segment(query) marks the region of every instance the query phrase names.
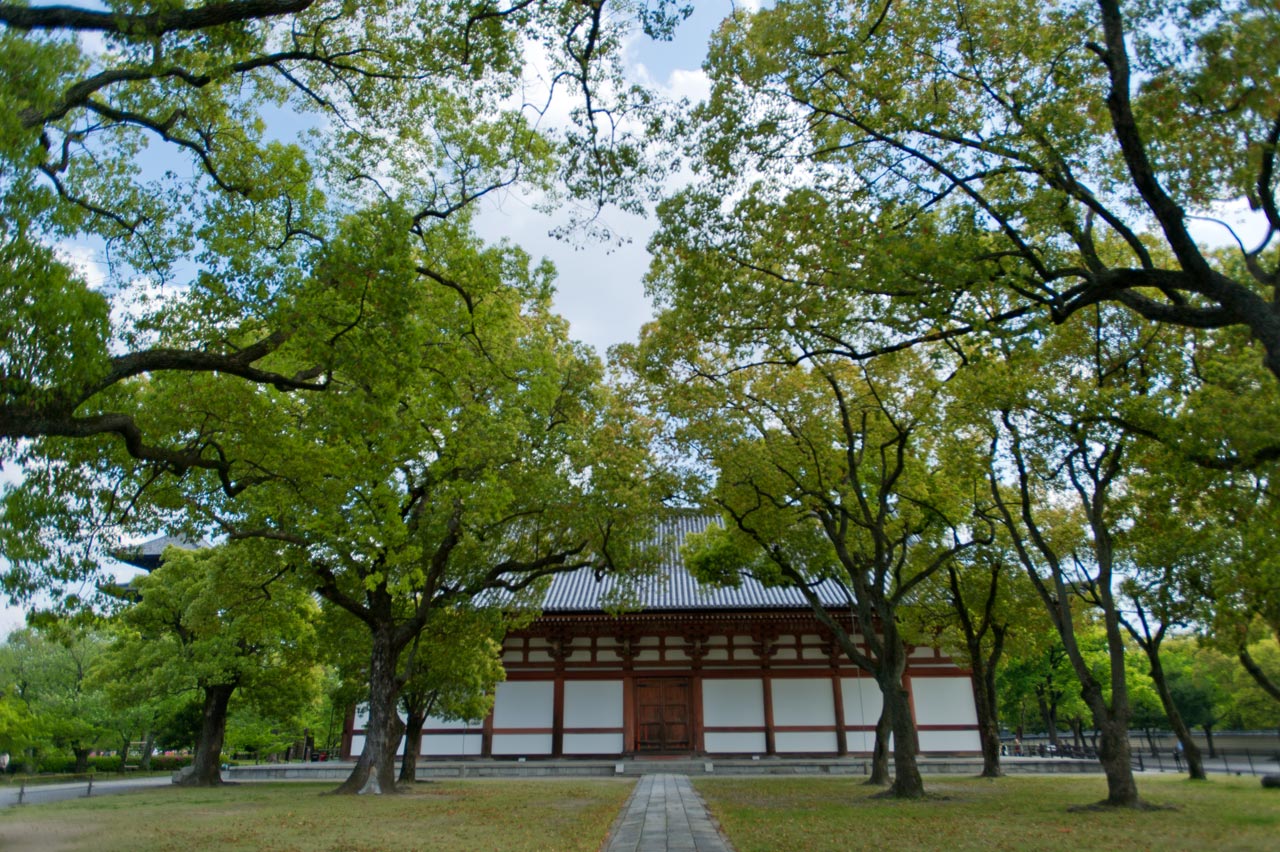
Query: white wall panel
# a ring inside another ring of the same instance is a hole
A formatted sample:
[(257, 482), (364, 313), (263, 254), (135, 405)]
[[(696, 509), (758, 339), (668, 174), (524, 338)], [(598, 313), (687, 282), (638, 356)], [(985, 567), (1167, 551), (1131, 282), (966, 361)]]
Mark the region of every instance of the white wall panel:
[(498, 684), (495, 701), (494, 726), (498, 728), (509, 728), (552, 727), (553, 721), (554, 684), (549, 681), (507, 681)]
[(774, 678), (771, 685), (773, 705), (773, 718), (775, 726), (804, 725), (835, 725), (834, 702), (831, 679), (819, 679)]
[(422, 755), (443, 757), (458, 756), (477, 756), (482, 753), (483, 737), (481, 732), (464, 734), (424, 735), (422, 746)]
[[(353, 735), (351, 748), (353, 757), (358, 757), (362, 752), (367, 738), (363, 735)], [(395, 751), (397, 755), (403, 754), (405, 740), (402, 736)]]
[(951, 678), (928, 677), (924, 678), (913, 678), (911, 682), (917, 725), (977, 725), (977, 719), (971, 683), (967, 677)]
[(623, 681), (566, 681), (564, 687), (564, 728), (618, 728), (623, 726)]
[[(875, 735), (874, 731), (846, 731), (846, 742), (848, 750), (853, 753), (868, 753), (873, 751), (874, 747)], [(892, 749), (893, 738), (892, 733), (889, 738), (889, 748)]]
[(757, 733), (713, 733), (709, 732), (704, 734), (706, 750), (709, 753), (734, 753), (763, 754), (766, 750), (765, 734), (761, 732)]
[(845, 723), (850, 726), (867, 725), (876, 725), (881, 711), (883, 700), (878, 686), (874, 680), (869, 677), (865, 678), (845, 678), (841, 680), (842, 695)]
[(463, 730), (470, 728), (475, 729), (479, 729), (483, 727), (483, 720), (446, 720), (439, 717), (429, 716), (424, 723), (424, 728), (430, 729)]
[(606, 755), (621, 754), (623, 750), (623, 734), (563, 734), (563, 751), (565, 755), (579, 754)]
[(552, 734), (494, 734), (492, 750), (494, 755), (546, 755), (551, 753), (552, 747)]
[(775, 732), (775, 748), (778, 753), (798, 752), (811, 753), (835, 753), (838, 749), (836, 732)]
[[(703, 723), (705, 727), (743, 727), (764, 725), (763, 682), (758, 679), (704, 679), (702, 683), (703, 695)], [(746, 751), (754, 749), (720, 749), (725, 750)]]
[(919, 731), (920, 752), (981, 752), (981, 745), (978, 732), (974, 731)]

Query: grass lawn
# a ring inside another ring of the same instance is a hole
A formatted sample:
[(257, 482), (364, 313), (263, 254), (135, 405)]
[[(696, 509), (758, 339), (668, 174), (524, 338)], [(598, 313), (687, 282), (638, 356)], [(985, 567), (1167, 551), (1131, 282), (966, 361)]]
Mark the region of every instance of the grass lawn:
[(871, 799), (875, 790), (860, 785), (860, 779), (812, 778), (695, 778), (695, 785), (738, 852), (778, 852), (785, 849), (818, 852), (861, 849), (916, 850), (1142, 850), (1205, 852), (1228, 850), (1280, 851), (1280, 790), (1261, 788), (1258, 778), (1214, 778), (1206, 783), (1192, 783), (1179, 777), (1140, 776), (1139, 790), (1148, 802), (1173, 809), (1138, 812), (1068, 812), (1068, 806), (1092, 804), (1106, 796), (1102, 776), (1019, 776), (992, 780), (924, 776), (930, 798), (920, 802), (899, 802)]
[(148, 852), (202, 850), (353, 852), (489, 852), (533, 852), (539, 850), (597, 852), (634, 783), (621, 780), (496, 780), (420, 783), (407, 793), (383, 797), (342, 797), (325, 795), (335, 784), (244, 784), (212, 789), (159, 788), (155, 790), (0, 810), (0, 849), (10, 852), (70, 852), (74, 850)]

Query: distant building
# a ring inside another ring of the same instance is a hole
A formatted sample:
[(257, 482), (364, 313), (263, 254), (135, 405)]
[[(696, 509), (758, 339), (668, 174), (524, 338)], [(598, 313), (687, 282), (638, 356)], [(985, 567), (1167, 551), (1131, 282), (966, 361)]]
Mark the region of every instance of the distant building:
[[(702, 588), (683, 567), (679, 555), (684, 536), (709, 524), (704, 516), (674, 518), (665, 527), (666, 554), (661, 572), (640, 591), (640, 609), (617, 616), (604, 611), (613, 587), (607, 578), (598, 582), (590, 570), (556, 576), (545, 597), (541, 616), (527, 629), (508, 634), (502, 646), (507, 680), (498, 686), (494, 710), (486, 720), (467, 723), (429, 719), (424, 727), (422, 754), (429, 757), (530, 757), (654, 755), (826, 755), (869, 754), (882, 701), (876, 681), (849, 662), (797, 590), (765, 587), (749, 578), (737, 589)], [(904, 679), (909, 690), (923, 754), (972, 754), (981, 751), (972, 691), (967, 673), (933, 647), (914, 647)], [(351, 718), (343, 743), (344, 758), (358, 755), (364, 746), (363, 713)], [(833, 587), (818, 590), (831, 611), (852, 617)]]

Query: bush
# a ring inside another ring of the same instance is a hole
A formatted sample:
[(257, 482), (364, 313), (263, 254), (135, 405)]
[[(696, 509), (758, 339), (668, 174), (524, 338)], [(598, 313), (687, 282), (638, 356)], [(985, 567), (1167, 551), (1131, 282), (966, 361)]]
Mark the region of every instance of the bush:
[(151, 769), (154, 771), (175, 771), (188, 765), (192, 762), (192, 756), (180, 756), (158, 755), (151, 758)]
[[(75, 770), (74, 755), (56, 754), (40, 754), (36, 759), (35, 772), (43, 774), (73, 774)], [(98, 756), (90, 757), (88, 763), (89, 771), (102, 774), (109, 773), (122, 773), (124, 764), (122, 757), (117, 756)], [(152, 757), (150, 767), (151, 771), (164, 772), (175, 771), (191, 763), (192, 756), (178, 756), (158, 755)], [(12, 760), (7, 772), (14, 773), (21, 771), (23, 765), (21, 760)], [(131, 761), (128, 765), (135, 768), (139, 765), (136, 761)]]
[(68, 774), (74, 771), (75, 762), (73, 756), (58, 754), (41, 754), (36, 757), (36, 771), (40, 773), (61, 774)]
[(95, 771), (101, 773), (118, 773), (122, 772), (123, 760), (120, 756), (100, 756), (89, 758), (89, 764), (91, 771)]

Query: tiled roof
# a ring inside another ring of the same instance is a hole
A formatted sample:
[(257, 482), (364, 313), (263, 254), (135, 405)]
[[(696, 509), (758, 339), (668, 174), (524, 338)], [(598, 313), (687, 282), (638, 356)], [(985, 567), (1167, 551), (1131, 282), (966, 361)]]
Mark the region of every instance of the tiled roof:
[(159, 564), (164, 551), (171, 546), (186, 550), (196, 550), (211, 546), (208, 542), (202, 539), (196, 543), (182, 536), (164, 535), (121, 550), (113, 555), (121, 561), (149, 571), (154, 570)]
[[(684, 567), (680, 551), (688, 533), (703, 531), (717, 520), (705, 515), (674, 515), (661, 524), (659, 530), (662, 552), (661, 568), (655, 575), (641, 579), (625, 598), (628, 609), (637, 607), (642, 611), (809, 609), (809, 603), (798, 590), (788, 587), (767, 587), (753, 578), (743, 576), (740, 586), (733, 589), (700, 585)], [(555, 576), (542, 604), (542, 612), (592, 612), (604, 610), (622, 594), (617, 581), (609, 576), (598, 580), (590, 569), (585, 569)], [(824, 605), (840, 608), (847, 607), (847, 599), (835, 583), (825, 582), (816, 588)]]

